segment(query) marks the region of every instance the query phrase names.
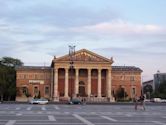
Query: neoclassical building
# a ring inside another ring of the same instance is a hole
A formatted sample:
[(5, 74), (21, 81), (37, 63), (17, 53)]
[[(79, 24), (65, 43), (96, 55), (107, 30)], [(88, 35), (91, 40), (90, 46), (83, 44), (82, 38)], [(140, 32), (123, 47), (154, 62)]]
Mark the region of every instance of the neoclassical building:
[(133, 66), (112, 66), (113, 62), (114, 62), (112, 58), (109, 59), (104, 57), (85, 49), (81, 49), (83, 50), (76, 51), (73, 56), (71, 62), (71, 58), (69, 54), (58, 58), (54, 57), (50, 67), (27, 66), (18, 67), (16, 73), (17, 79), (16, 83), (17, 89), (17, 94), (16, 101), (26, 101), (28, 97), (33, 97), (38, 96), (42, 97), (47, 98), (53, 101), (60, 101), (67, 100), (71, 98), (81, 98), (83, 97), (90, 101), (94, 101), (98, 100), (103, 101), (113, 101), (116, 97), (116, 93), (121, 87), (127, 95), (123, 97), (127, 99), (132, 98), (137, 94), (139, 96), (141, 93), (141, 74), (142, 70), (140, 68)]

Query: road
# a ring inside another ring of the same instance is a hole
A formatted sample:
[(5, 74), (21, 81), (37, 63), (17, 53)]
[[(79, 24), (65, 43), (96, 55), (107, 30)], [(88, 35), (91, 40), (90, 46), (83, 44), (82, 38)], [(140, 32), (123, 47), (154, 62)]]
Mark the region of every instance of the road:
[(53, 104), (43, 105), (21, 104), (0, 104), (0, 125), (138, 125), (142, 124), (143, 125), (166, 125), (166, 106), (156, 106), (150, 105), (146, 106), (146, 110), (144, 112), (139, 106), (137, 111), (134, 110), (134, 106), (132, 105), (57, 105)]

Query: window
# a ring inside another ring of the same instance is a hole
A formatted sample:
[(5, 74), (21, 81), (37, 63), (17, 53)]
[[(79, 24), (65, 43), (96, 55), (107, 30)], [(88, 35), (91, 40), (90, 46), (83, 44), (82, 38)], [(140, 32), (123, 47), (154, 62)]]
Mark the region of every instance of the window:
[(115, 95), (115, 90), (113, 88), (112, 92), (113, 98)]
[(49, 95), (49, 87), (47, 85), (45, 88), (45, 95)]
[(131, 75), (130, 80), (133, 81), (135, 80), (133, 75), (132, 77)]
[(135, 95), (136, 93), (136, 92), (135, 88), (132, 88), (132, 94)]
[(38, 79), (38, 75), (36, 73), (35, 75), (35, 79)]
[(34, 95), (36, 95), (37, 97), (39, 90), (38, 92), (38, 87), (34, 87)]
[(22, 93), (26, 95), (28, 92), (28, 91), (27, 87), (23, 87), (22, 89)]

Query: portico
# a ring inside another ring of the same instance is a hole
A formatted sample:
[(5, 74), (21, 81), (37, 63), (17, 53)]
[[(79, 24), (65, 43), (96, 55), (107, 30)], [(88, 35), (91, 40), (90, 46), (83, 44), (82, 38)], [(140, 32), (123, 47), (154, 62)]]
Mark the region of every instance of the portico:
[(97, 98), (106, 97), (110, 98), (112, 97), (111, 92), (111, 65), (114, 61), (112, 59), (108, 59), (100, 56), (87, 50), (83, 49), (84, 50), (77, 51), (75, 55), (74, 66), (74, 67), (71, 71), (70, 66), (69, 59), (68, 55), (58, 58), (54, 58), (53, 62), (54, 64), (54, 101), (55, 101), (59, 98), (63, 97), (67, 98), (76, 97), (90, 97), (92, 96)]

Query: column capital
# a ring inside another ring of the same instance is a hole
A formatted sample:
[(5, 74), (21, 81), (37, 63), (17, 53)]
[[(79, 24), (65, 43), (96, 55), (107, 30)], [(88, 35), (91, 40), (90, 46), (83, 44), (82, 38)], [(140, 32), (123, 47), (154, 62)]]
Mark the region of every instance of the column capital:
[(109, 73), (110, 71), (111, 73), (111, 69), (107, 69)]
[(87, 68), (88, 71), (91, 71), (93, 69), (91, 68)]
[(58, 72), (58, 68), (56, 68), (55, 67), (54, 72)]
[(66, 70), (68, 73), (69, 68), (65, 68), (65, 72)]
[(103, 69), (101, 68), (97, 68), (98, 71), (101, 71)]
[(81, 68), (76, 67), (73, 69), (78, 70)]

